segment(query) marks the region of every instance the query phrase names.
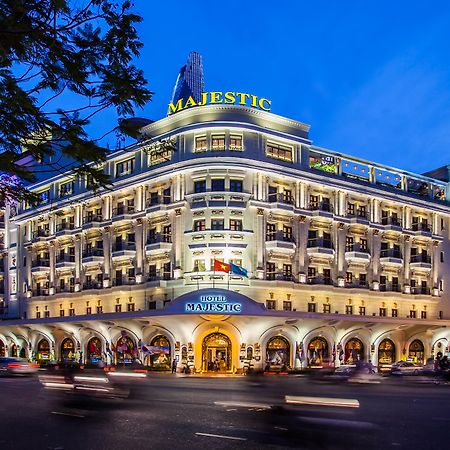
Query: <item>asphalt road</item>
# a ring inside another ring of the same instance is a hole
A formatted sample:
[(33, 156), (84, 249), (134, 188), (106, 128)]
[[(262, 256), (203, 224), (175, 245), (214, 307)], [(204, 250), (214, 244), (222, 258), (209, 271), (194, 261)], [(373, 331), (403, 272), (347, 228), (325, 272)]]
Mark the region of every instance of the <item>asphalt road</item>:
[[(415, 377), (401, 380), (385, 378), (378, 384), (337, 384), (289, 376), (266, 376), (254, 381), (244, 377), (223, 378), (185, 377), (174, 375), (153, 375), (134, 391), (132, 398), (125, 400), (92, 400), (76, 402), (59, 397), (53, 398), (43, 392), (36, 378), (0, 378), (0, 449), (34, 449), (134, 449), (264, 449), (287, 448), (312, 449), (443, 449), (448, 447), (448, 431), (450, 423), (450, 385), (420, 384)], [(341, 399), (346, 399), (343, 406), (286, 404), (285, 395)], [(358, 401), (351, 403), (348, 408), (348, 399)]]

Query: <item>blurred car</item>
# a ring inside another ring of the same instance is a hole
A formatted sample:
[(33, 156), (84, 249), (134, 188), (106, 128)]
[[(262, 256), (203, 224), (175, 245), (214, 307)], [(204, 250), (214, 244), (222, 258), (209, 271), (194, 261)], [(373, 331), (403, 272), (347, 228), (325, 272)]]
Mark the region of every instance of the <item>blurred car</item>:
[(24, 359), (9, 357), (0, 357), (0, 374), (9, 375), (30, 375), (35, 373), (38, 371), (39, 365), (37, 364), (31, 363)]
[(423, 372), (423, 366), (420, 366), (412, 362), (404, 361), (400, 361), (391, 365), (391, 373), (394, 375), (417, 375)]
[(350, 364), (344, 364), (346, 365), (341, 365), (335, 369), (333, 376), (333, 377), (337, 379), (341, 379), (345, 380), (349, 378), (355, 374), (356, 370), (356, 365)]

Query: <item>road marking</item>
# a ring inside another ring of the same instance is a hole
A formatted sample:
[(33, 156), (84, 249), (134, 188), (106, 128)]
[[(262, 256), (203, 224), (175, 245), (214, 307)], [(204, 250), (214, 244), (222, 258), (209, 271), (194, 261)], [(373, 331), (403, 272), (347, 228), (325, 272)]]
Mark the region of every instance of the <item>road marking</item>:
[(72, 413), (68, 413), (56, 411), (52, 411), (51, 414), (67, 416), (80, 418), (84, 418), (85, 416), (80, 414)]
[(234, 440), (244, 441), (248, 440), (245, 438), (237, 437), (233, 436), (219, 435), (215, 434), (203, 433), (197, 432), (196, 435), (201, 436), (218, 438)]
[(358, 421), (345, 420), (341, 419), (325, 418), (300, 416), (299, 419), (305, 422), (318, 425), (324, 425), (341, 426), (357, 428), (361, 429), (378, 428), (374, 423)]
[(262, 410), (272, 409), (272, 406), (268, 404), (259, 403), (247, 402), (241, 402), (227, 401), (217, 402), (217, 401), (213, 403), (218, 406), (229, 407), (235, 407), (252, 408)]
[(297, 404), (317, 406), (332, 406), (352, 408), (359, 408), (360, 405), (358, 400), (354, 399), (331, 398), (323, 397), (292, 396), (285, 396), (286, 403), (291, 404)]

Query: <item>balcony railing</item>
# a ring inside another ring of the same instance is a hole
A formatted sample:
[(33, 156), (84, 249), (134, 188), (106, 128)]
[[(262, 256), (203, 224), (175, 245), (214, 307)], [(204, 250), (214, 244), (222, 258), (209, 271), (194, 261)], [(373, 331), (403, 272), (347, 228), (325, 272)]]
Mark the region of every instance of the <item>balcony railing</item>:
[(385, 292), (385, 291), (394, 292), (401, 292), (401, 288), (400, 285), (396, 284), (388, 283), (384, 283), (379, 285), (379, 290)]
[(61, 254), (57, 256), (57, 263), (68, 262), (75, 262), (75, 255), (71, 254)]
[(38, 238), (41, 237), (46, 237), (50, 236), (50, 230), (48, 229), (38, 229), (40, 230), (33, 231), (32, 234), (32, 238), (33, 240)]
[(331, 277), (317, 276), (310, 276), (312, 277), (307, 277), (307, 282), (308, 284), (319, 285), (332, 285), (333, 283), (333, 281)]
[(91, 281), (83, 284), (83, 290), (96, 289), (102, 289), (103, 287), (102, 283), (95, 281)]
[(417, 255), (412, 255), (410, 261), (412, 263), (424, 263), (431, 264), (431, 257), (430, 255), (420, 254), (415, 254)]
[(148, 208), (154, 206), (161, 205), (159, 204), (164, 204), (166, 205), (171, 203), (171, 197), (169, 196), (159, 196), (155, 197), (151, 197), (147, 199), (146, 203), (146, 207)]
[(285, 233), (284, 232), (280, 230), (281, 231), (270, 232), (266, 233), (266, 241), (274, 241), (276, 240), (286, 242), (290, 242), (295, 243), (295, 240), (293, 235)]
[(402, 259), (402, 255), (400, 251), (401, 250), (391, 249), (382, 249), (380, 253), (380, 257), (382, 258), (389, 257), (400, 259)]
[(131, 206), (123, 205), (124, 206), (119, 206), (115, 208), (113, 208), (112, 214), (113, 218), (114, 216), (118, 216), (126, 214), (133, 214), (135, 211), (135, 206)]
[(431, 225), (426, 222), (415, 222), (417, 223), (412, 223), (412, 230), (414, 231), (418, 231), (431, 232)]
[(67, 285), (63, 287), (60, 286), (56, 288), (56, 292), (59, 293), (71, 293), (75, 292), (75, 286), (73, 285)]
[(390, 225), (394, 226), (401, 227), (402, 225), (401, 219), (398, 218), (393, 216), (388, 216), (386, 217), (382, 217), (381, 222), (384, 225)]
[(33, 268), (38, 267), (50, 267), (50, 260), (48, 259), (37, 259), (32, 261), (32, 266)]
[(368, 211), (367, 210), (357, 209), (353, 211), (347, 210), (347, 216), (351, 218), (360, 218), (368, 220), (370, 220), (370, 215)]
[(172, 241), (172, 235), (170, 234), (156, 234), (152, 235), (149, 235), (146, 242), (147, 245), (151, 244), (155, 244), (163, 242), (166, 243), (171, 243)]
[(333, 205), (327, 202), (311, 202), (309, 205), (309, 209), (313, 211), (321, 211), (328, 212), (332, 213), (334, 210)]
[(112, 250), (113, 252), (130, 250), (133, 251), (137, 250), (136, 249), (136, 243), (134, 242), (122, 242), (118, 243), (115, 243)]
[(136, 283), (136, 281), (135, 277), (122, 277), (120, 278), (115, 278), (112, 280), (112, 284), (113, 286), (132, 285)]
[(83, 258), (99, 256), (100, 257), (104, 256), (104, 249), (102, 248), (92, 248), (88, 249), (85, 249), (83, 252), (82, 256)]
[(352, 244), (346, 245), (346, 252), (352, 252), (369, 253), (369, 250), (367, 246), (363, 246), (359, 243), (356, 243)]
[(56, 232), (62, 231), (65, 230), (74, 230), (75, 228), (75, 226), (73, 222), (61, 222), (63, 223), (58, 223), (56, 226)]
[(307, 247), (310, 248), (316, 248), (318, 247), (331, 249), (333, 248), (332, 241), (329, 239), (325, 239), (320, 237), (318, 238), (309, 238), (308, 240)]
[(88, 215), (83, 217), (83, 224), (91, 223), (96, 222), (102, 222), (103, 220), (103, 219), (102, 215), (95, 214), (93, 215)]
[(430, 289), (429, 287), (421, 286), (417, 286), (415, 287), (411, 287), (411, 293), (417, 295), (419, 294), (424, 295), (430, 295)]
[(294, 197), (291, 195), (280, 193), (271, 193), (268, 195), (268, 199), (269, 203), (277, 203), (275, 202), (292, 205), (294, 204)]
[(350, 282), (346, 282), (345, 285), (346, 288), (356, 288), (365, 289), (369, 287), (369, 285), (367, 281), (363, 281), (355, 280), (357, 281)]
[(41, 288), (42, 289), (36, 289), (32, 290), (32, 295), (35, 296), (48, 296), (49, 294), (49, 289), (45, 289)]

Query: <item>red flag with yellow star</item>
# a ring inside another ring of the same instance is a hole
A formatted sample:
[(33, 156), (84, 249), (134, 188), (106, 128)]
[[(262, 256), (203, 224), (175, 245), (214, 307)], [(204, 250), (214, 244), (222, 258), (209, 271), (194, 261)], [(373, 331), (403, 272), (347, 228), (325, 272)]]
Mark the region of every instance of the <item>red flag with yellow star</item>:
[(219, 261), (214, 259), (214, 272), (224, 272), (229, 273), (231, 269), (230, 264)]

